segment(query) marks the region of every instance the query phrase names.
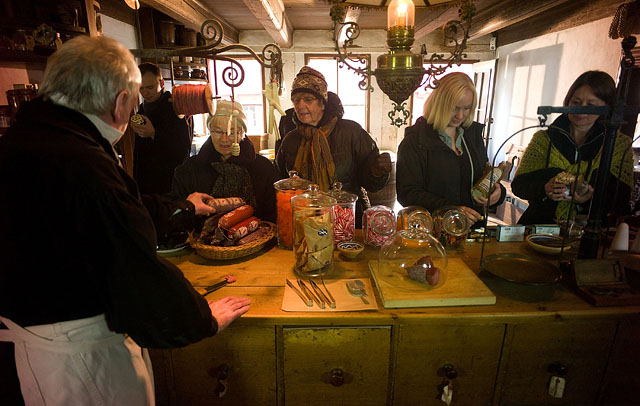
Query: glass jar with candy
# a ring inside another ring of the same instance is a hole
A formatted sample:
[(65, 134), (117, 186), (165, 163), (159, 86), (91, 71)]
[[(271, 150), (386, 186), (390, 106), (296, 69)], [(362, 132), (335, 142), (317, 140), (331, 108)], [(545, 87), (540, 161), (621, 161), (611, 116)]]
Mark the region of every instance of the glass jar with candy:
[(366, 209), (363, 214), (363, 233), (364, 243), (375, 247), (379, 247), (392, 237), (396, 230), (396, 216), (392, 209), (383, 205), (378, 205)]
[(310, 181), (303, 179), (298, 176), (297, 172), (293, 170), (289, 172), (289, 178), (280, 180), (274, 183), (274, 187), (276, 191), (277, 217), (277, 226), (278, 231), (277, 235), (278, 247), (285, 249), (292, 249), (293, 243), (293, 218), (291, 202), (292, 197), (303, 193), (309, 189)]
[(334, 243), (353, 241), (355, 233), (355, 217), (356, 209), (355, 205), (358, 197), (354, 194), (344, 190), (342, 190), (342, 183), (337, 181), (332, 185), (332, 189), (326, 194), (336, 199), (337, 203), (333, 206), (334, 232)]

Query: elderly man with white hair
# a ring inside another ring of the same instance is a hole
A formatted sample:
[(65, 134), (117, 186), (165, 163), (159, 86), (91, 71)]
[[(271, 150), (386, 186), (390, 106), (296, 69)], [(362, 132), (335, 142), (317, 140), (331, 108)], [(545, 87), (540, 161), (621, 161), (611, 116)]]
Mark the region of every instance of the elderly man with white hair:
[(156, 237), (152, 220), (142, 201), (135, 182), (121, 167), (112, 146), (122, 135), (138, 96), (140, 73), (130, 52), (114, 40), (81, 36), (68, 41), (49, 58), (38, 99), (22, 104), (16, 122), (0, 140), (0, 231), (0, 341), (14, 342), (15, 362), (24, 400), (27, 405), (154, 405), (153, 376), (145, 347), (179, 347), (213, 336), (249, 309), (248, 299), (229, 297), (209, 303), (198, 294), (177, 268), (156, 254)]

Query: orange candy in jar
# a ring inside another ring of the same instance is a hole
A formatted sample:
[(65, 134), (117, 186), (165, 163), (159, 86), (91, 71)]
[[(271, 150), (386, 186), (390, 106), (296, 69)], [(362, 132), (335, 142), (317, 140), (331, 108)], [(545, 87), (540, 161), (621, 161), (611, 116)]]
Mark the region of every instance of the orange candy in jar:
[(277, 226), (278, 230), (277, 237), (279, 247), (285, 249), (292, 249), (293, 243), (293, 215), (291, 203), (291, 198), (307, 191), (311, 182), (299, 177), (296, 171), (289, 171), (289, 178), (280, 180), (274, 183), (274, 187), (276, 190), (277, 216)]

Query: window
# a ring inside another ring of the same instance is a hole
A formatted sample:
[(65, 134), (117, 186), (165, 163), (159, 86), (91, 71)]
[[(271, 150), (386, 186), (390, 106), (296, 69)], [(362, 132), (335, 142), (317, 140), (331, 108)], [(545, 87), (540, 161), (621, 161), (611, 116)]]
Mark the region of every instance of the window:
[[(434, 89), (428, 88), (425, 91), (425, 86), (421, 86), (412, 94), (411, 120), (411, 124), (414, 124), (419, 117), (423, 115), (424, 104), (431, 93)], [(462, 72), (468, 75), (473, 81), (473, 65), (469, 63), (467, 64), (453, 65), (443, 74), (440, 77), (453, 72)], [(424, 68), (428, 69), (429, 65), (425, 63)], [(474, 116), (475, 118), (475, 111)]]
[[(264, 100), (262, 93), (264, 87), (263, 76), (263, 69), (260, 63), (253, 59), (245, 59), (236, 56), (232, 57), (241, 65), (244, 71), (244, 80), (241, 85), (233, 89), (235, 100), (242, 104), (246, 116), (247, 130), (247, 134), (252, 135), (261, 135), (266, 132)], [(222, 80), (224, 69), (232, 65), (230, 62), (209, 60), (209, 71), (211, 76), (216, 75), (216, 82), (212, 82), (214, 94), (226, 100), (231, 100), (232, 89)]]
[[(334, 56), (326, 55), (305, 55), (305, 60), (307, 65), (319, 71), (324, 75), (328, 85), (328, 90), (337, 94), (341, 100), (344, 110), (344, 118), (358, 122), (365, 130), (369, 131), (369, 116), (368, 112), (369, 98), (369, 91), (360, 90), (358, 84), (363, 78), (345, 66), (340, 67), (338, 62)], [(354, 67), (365, 68), (364, 64), (353, 63)], [(369, 58), (369, 55), (363, 55), (364, 57)]]

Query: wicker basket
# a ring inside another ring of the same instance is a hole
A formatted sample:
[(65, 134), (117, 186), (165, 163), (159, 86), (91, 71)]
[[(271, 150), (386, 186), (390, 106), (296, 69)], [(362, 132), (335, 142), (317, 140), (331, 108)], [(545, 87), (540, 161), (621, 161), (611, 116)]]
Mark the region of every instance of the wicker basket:
[(209, 259), (218, 260), (229, 260), (253, 254), (261, 250), (267, 242), (271, 240), (275, 235), (276, 225), (270, 222), (262, 221), (261, 224), (270, 227), (266, 234), (255, 240), (249, 243), (237, 246), (222, 247), (203, 244), (199, 243), (194, 239), (191, 240), (191, 246), (196, 250), (198, 255)]

